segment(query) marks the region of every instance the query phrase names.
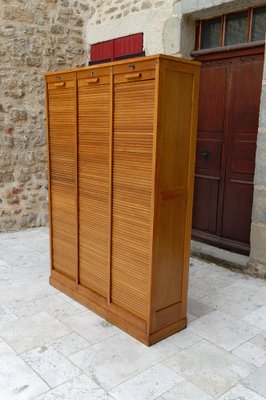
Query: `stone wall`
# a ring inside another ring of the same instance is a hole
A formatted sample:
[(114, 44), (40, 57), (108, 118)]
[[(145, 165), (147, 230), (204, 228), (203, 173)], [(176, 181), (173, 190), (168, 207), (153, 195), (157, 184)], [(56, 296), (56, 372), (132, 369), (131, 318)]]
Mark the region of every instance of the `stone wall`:
[(88, 19), (93, 10), (86, 1), (62, 0), (1, 0), (0, 15), (0, 145), (0, 231), (14, 230), (46, 224), (48, 219), (47, 176), (46, 136), (45, 119), (45, 101), (43, 72), (48, 70), (65, 69), (83, 63), (87, 56), (85, 51), (88, 47), (83, 38), (83, 31), (84, 19)]
[(117, 20), (132, 14), (149, 10), (162, 8), (162, 6), (165, 6), (165, 1), (159, 0), (112, 0), (97, 0), (94, 9), (96, 11), (94, 16), (90, 22), (93, 25), (99, 25), (108, 21)]
[[(91, 44), (107, 40), (140, 32), (144, 32), (144, 48), (147, 55), (158, 53), (168, 53), (175, 54), (179, 53), (180, 43), (180, 1), (168, 0), (161, 1), (159, 0), (110, 0), (106, 1), (100, 0), (95, 1), (94, 13), (85, 26), (87, 41)], [(166, 23), (170, 28), (172, 34), (165, 36), (164, 34)]]
[(250, 266), (262, 277), (266, 278), (266, 60), (265, 58), (262, 92), (261, 98), (259, 130), (258, 134), (257, 145), (255, 181), (252, 222), (251, 237), (251, 243)]

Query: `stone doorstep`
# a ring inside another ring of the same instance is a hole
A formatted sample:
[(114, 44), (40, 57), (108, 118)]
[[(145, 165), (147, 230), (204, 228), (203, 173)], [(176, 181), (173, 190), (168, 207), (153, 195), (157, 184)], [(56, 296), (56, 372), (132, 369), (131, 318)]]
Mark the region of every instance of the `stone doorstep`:
[(228, 268), (232, 270), (255, 276), (257, 275), (254, 272), (252, 273), (249, 272), (249, 257), (247, 256), (235, 253), (213, 246), (200, 242), (193, 240), (191, 242), (191, 255), (206, 260), (213, 262), (218, 265), (224, 267)]
[(235, 253), (213, 246), (200, 242), (193, 240), (191, 242), (191, 255), (214, 263), (219, 266), (224, 267), (236, 272), (240, 272), (246, 275), (252, 276), (256, 278), (266, 279), (266, 269), (265, 265), (256, 262), (247, 256)]

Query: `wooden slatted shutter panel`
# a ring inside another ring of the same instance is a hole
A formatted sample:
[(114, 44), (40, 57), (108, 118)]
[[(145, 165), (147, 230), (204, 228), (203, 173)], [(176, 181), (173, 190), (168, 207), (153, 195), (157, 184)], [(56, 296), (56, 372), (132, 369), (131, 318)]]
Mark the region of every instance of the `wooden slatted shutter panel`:
[(134, 57), (144, 55), (143, 46), (143, 33), (138, 33), (136, 34), (130, 35), (94, 44), (91, 45), (90, 54), (90, 64), (94, 64), (106, 62), (116, 60)]
[(114, 60), (118, 60), (124, 58), (130, 58), (130, 56), (132, 56), (141, 55), (143, 51), (143, 34), (141, 33), (136, 33), (138, 34), (130, 35), (125, 37), (114, 39), (113, 50), (113, 56)]
[(76, 279), (77, 269), (77, 224), (76, 201), (76, 139), (75, 135), (76, 125), (76, 87), (75, 74), (70, 74), (66, 75), (62, 75), (62, 80), (48, 83), (49, 136), (50, 162), (50, 173), (52, 222), (52, 229), (53, 233), (52, 242), (52, 247), (53, 269), (72, 279)]
[[(112, 231), (112, 289), (111, 296), (112, 302), (122, 307), (143, 319), (147, 319), (148, 309), (149, 278), (150, 264), (152, 205), (152, 174), (154, 130), (154, 108), (155, 104), (154, 91), (154, 79), (137, 81), (116, 83), (114, 90), (114, 106), (113, 183), (113, 208)], [(124, 80), (123, 74), (120, 79)]]
[(91, 62), (95, 63), (100, 62), (107, 62), (113, 60), (113, 40), (103, 42), (94, 44), (91, 47), (90, 54), (90, 58)]
[(79, 262), (79, 276), (80, 282), (83, 286), (87, 287), (100, 294), (106, 298), (108, 294), (109, 260), (109, 238), (110, 234), (109, 221), (109, 195), (110, 179), (109, 175), (110, 119), (110, 73), (108, 68), (100, 71), (100, 77), (95, 73), (94, 77), (89, 77), (88, 73), (78, 75), (78, 109), (79, 117), (78, 121), (79, 131), (79, 220), (83, 222), (79, 226), (79, 249), (80, 253)]

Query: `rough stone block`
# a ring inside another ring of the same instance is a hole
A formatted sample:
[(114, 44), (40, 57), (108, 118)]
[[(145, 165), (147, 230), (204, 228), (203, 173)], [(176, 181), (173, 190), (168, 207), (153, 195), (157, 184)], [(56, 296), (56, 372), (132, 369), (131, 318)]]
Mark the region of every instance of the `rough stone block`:
[(265, 246), (266, 242), (266, 224), (258, 223), (254, 223), (252, 224), (251, 233), (251, 249), (250, 258), (253, 262), (264, 265), (265, 271), (265, 277), (266, 275), (266, 250)]
[(34, 145), (35, 147), (44, 146), (46, 143), (46, 133), (44, 130), (41, 134), (37, 135), (35, 141), (34, 140)]
[(266, 187), (261, 188), (257, 188), (255, 187), (253, 199), (253, 203), (252, 220), (254, 222), (261, 222), (266, 223)]
[(16, 136), (14, 139), (14, 144), (16, 148), (21, 149), (26, 149), (28, 145), (28, 137), (24, 135), (22, 136)]
[(37, 57), (32, 57), (28, 56), (27, 58), (26, 56), (26, 62), (28, 66), (33, 67), (37, 67), (41, 66), (42, 62), (41, 58)]
[(84, 51), (81, 47), (73, 45), (69, 45), (66, 49), (66, 51), (72, 54), (83, 54), (84, 52)]
[(8, 135), (4, 134), (3, 137), (3, 146), (8, 148), (12, 148), (14, 144), (14, 138), (10, 135)]
[(6, 173), (8, 174), (4, 174), (3, 177), (3, 181), (7, 183), (14, 182), (15, 180), (14, 174), (10, 173)]
[(83, 27), (84, 23), (83, 18), (81, 17), (75, 17), (73, 20), (75, 21), (75, 25), (81, 27)]
[(20, 182), (26, 182), (30, 181), (31, 177), (32, 176), (28, 173), (25, 173), (21, 172), (17, 179), (19, 183)]
[(56, 24), (57, 25), (52, 25), (51, 28), (51, 33), (56, 34), (63, 34), (64, 32), (64, 27), (60, 25)]
[(265, 174), (266, 168), (266, 135), (262, 134), (258, 134), (257, 141), (256, 163), (255, 173), (255, 177), (254, 181), (256, 185), (261, 185), (266, 186), (266, 172)]
[(13, 215), (18, 215), (22, 212), (22, 208), (16, 208), (13, 213), (15, 214)]
[(3, 18), (7, 20), (15, 20), (21, 22), (32, 23), (34, 19), (34, 13), (28, 9), (24, 7), (20, 7), (13, 5), (8, 5), (4, 10), (3, 14)]
[(33, 151), (28, 151), (24, 153), (23, 152), (20, 158), (20, 161), (21, 165), (33, 165), (35, 161), (35, 156)]
[[(230, 0), (182, 0), (181, 4), (182, 8), (182, 13), (185, 14), (193, 13), (199, 11), (217, 6), (220, 6), (224, 7), (228, 3), (235, 3), (234, 1)], [(221, 8), (223, 9), (219, 8), (220, 14), (224, 10), (226, 10), (226, 8)]]
[(0, 151), (0, 167), (2, 167), (9, 166), (11, 163), (11, 158), (9, 154), (4, 152), (5, 151)]
[(260, 113), (260, 119), (259, 124), (260, 128), (266, 128), (266, 85), (263, 85), (262, 90), (261, 98)]
[(173, 5), (173, 14), (176, 15), (180, 15), (181, 13), (181, 1), (179, 0), (177, 1), (175, 1)]
[(180, 50), (180, 18), (176, 17), (174, 17), (167, 20), (164, 26), (163, 37), (163, 39), (164, 49), (167, 54), (174, 54)]
[(15, 89), (13, 90), (5, 91), (5, 96), (10, 97), (15, 99), (19, 99), (25, 96), (25, 92), (23, 90), (19, 89)]
[(5, 218), (3, 219), (2, 219), (0, 227), (0, 231), (7, 231), (14, 230), (16, 226), (16, 219), (12, 218), (13, 219), (9, 218)]
[(150, 9), (152, 6), (151, 2), (147, 0), (146, 0), (142, 3), (141, 8), (143, 10)]
[(25, 121), (27, 118), (27, 112), (24, 110), (22, 110), (14, 109), (11, 114), (11, 120), (15, 122), (20, 121)]
[(112, 14), (118, 10), (118, 7), (111, 7), (104, 12), (107, 14)]
[(7, 25), (9, 26), (4, 26), (4, 27), (0, 29), (0, 36), (3, 35), (1, 36), (9, 37), (14, 35), (15, 33), (15, 27), (11, 25)]
[(14, 204), (18, 204), (20, 202), (20, 198), (19, 193), (15, 192), (12, 188), (12, 190), (8, 191), (6, 197), (7, 203), (12, 205)]
[(68, 7), (69, 5), (69, 1), (67, 0), (61, 0), (61, 5), (65, 7)]
[(21, 221), (21, 226), (22, 228), (29, 227), (36, 224), (38, 216), (36, 213), (30, 213), (30, 214), (22, 216)]

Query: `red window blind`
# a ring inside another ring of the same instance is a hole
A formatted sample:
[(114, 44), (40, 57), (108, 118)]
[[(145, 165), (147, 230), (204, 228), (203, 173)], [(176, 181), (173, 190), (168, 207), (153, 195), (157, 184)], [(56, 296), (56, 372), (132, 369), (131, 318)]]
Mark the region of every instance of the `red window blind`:
[(117, 60), (125, 58), (130, 58), (136, 56), (140, 56), (145, 55), (143, 48), (143, 33), (138, 33), (132, 35), (94, 44), (91, 47), (90, 64), (94, 64)]

